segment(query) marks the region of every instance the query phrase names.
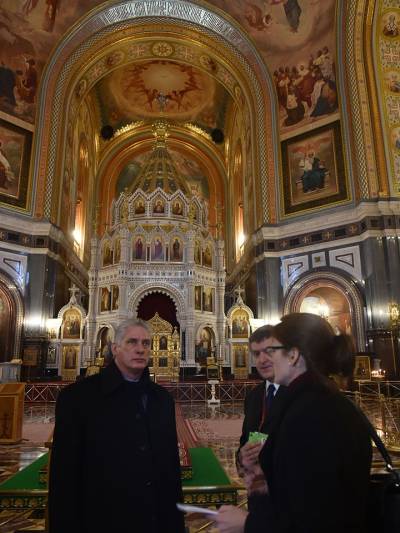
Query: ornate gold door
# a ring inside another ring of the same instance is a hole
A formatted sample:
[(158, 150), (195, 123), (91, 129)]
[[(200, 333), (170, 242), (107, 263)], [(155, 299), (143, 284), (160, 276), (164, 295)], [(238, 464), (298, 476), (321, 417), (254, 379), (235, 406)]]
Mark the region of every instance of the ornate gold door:
[(173, 327), (170, 323), (163, 319), (156, 313), (153, 318), (148, 321), (150, 327), (152, 332), (152, 345), (149, 366), (150, 372), (155, 374), (156, 378), (167, 379), (173, 381), (178, 380), (179, 374), (180, 348), (180, 338), (176, 328)]

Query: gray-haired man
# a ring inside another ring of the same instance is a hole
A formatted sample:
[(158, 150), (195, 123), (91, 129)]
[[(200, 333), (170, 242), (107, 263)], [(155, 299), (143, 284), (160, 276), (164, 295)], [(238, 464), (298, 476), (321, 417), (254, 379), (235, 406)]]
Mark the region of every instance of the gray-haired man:
[(151, 334), (147, 324), (140, 320), (127, 320), (118, 327), (112, 349), (114, 358), (111, 364), (100, 373), (63, 389), (57, 402), (55, 428), (50, 470), (49, 499), (49, 517), (50, 533), (110, 533), (125, 533), (130, 530), (139, 533), (184, 533), (183, 516), (176, 510), (176, 502), (181, 500), (181, 481), (173, 399), (165, 389), (150, 380), (147, 366), (151, 348)]

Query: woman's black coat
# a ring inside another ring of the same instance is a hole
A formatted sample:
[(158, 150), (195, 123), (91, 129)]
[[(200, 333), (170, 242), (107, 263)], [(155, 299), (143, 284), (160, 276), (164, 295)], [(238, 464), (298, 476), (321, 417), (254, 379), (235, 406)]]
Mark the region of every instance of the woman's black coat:
[(364, 531), (364, 522), (371, 461), (371, 440), (360, 416), (353, 404), (330, 384), (318, 382), (307, 373), (292, 382), (279, 402), (273, 409), (269, 427), (269, 436), (260, 454), (260, 462), (269, 487), (269, 496), (260, 499), (257, 508), (247, 516), (245, 533), (360, 533)]
[(176, 502), (181, 500), (181, 480), (173, 399), (166, 390), (149, 380), (147, 368), (139, 383), (131, 383), (124, 380), (116, 365), (112, 363), (103, 372), (68, 387), (61, 392), (56, 406), (56, 421), (51, 459), (49, 493), (49, 511), (50, 533), (180, 533), (184, 532), (183, 515), (176, 510)]

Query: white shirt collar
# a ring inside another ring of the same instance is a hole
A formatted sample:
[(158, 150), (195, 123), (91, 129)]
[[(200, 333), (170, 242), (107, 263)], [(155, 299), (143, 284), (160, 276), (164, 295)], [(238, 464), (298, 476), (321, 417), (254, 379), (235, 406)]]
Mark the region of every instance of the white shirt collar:
[(268, 389), (268, 388), (270, 384), (273, 384), (275, 388), (275, 395), (280, 385), (276, 383), (273, 383), (267, 380), (265, 382), (265, 389), (267, 393)]

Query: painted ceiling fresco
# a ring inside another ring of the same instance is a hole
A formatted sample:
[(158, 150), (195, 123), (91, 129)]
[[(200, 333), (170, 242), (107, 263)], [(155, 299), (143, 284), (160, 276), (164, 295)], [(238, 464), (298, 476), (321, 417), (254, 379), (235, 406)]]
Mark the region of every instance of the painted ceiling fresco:
[(251, 2), (239, 0), (212, 0), (213, 4), (230, 13), (248, 32), (254, 40), (265, 61), (274, 80), (277, 93), (280, 118), (280, 128), (284, 138), (293, 132), (324, 119), (335, 120), (338, 116), (338, 101), (336, 83), (335, 60), (335, 0), (255, 0)]
[[(275, 80), (278, 96), (281, 132), (286, 135), (302, 127), (313, 127), (314, 122), (336, 118), (337, 104), (335, 64), (335, 0), (255, 0), (251, 2), (240, 0), (209, 0), (215, 5), (234, 17), (254, 40)], [(61, 37), (78, 19), (95, 6), (101, 4), (101, 0), (70, 0), (66, 3), (59, 0), (2, 0), (0, 8), (0, 110), (33, 123), (40, 76), (53, 48)], [(179, 68), (170, 66), (169, 74), (155, 84), (153, 67), (140, 73), (141, 86), (134, 79), (132, 71), (126, 81), (121, 78), (122, 73), (106, 81), (112, 85), (114, 103), (104, 102), (104, 113), (117, 114), (108, 118), (116, 124), (125, 121), (127, 117), (118, 116), (120, 104), (128, 104), (129, 114), (135, 114), (137, 110), (133, 100), (137, 96), (143, 105), (141, 114), (150, 115), (156, 111), (154, 93), (147, 93), (149, 86), (169, 95), (165, 104), (167, 112), (184, 120), (194, 120), (195, 113), (198, 122), (209, 127), (220, 127), (221, 116), (216, 116), (217, 105), (213, 108), (207, 96), (218, 98), (209, 79), (196, 72), (179, 72)], [(127, 96), (121, 94), (121, 83), (129, 86)], [(174, 84), (169, 83), (173, 71), (178, 76)], [(193, 114), (189, 109), (194, 104)]]
[(207, 129), (222, 128), (224, 124), (224, 116), (229, 95), (224, 88), (215, 82), (213, 78), (196, 68), (173, 61), (163, 60), (151, 60), (136, 63), (121, 67), (102, 79), (95, 88), (101, 111), (103, 123), (117, 128), (135, 120), (153, 118), (159, 116), (161, 111), (169, 118), (174, 120), (195, 122)]
[(37, 93), (40, 77), (51, 51), (62, 34), (79, 18), (89, 9), (100, 2), (72, 0), (65, 2), (58, 0), (2, 0), (0, 6), (0, 110), (29, 122), (34, 122)]
[[(210, 194), (208, 180), (202, 167), (194, 158), (191, 158), (174, 149), (169, 149), (169, 152), (175, 164), (177, 170), (187, 183), (192, 194), (198, 195), (209, 202)], [(142, 154), (126, 165), (121, 172), (118, 178), (116, 186), (116, 198), (126, 188), (130, 186), (139, 174), (151, 152), (147, 152)]]

